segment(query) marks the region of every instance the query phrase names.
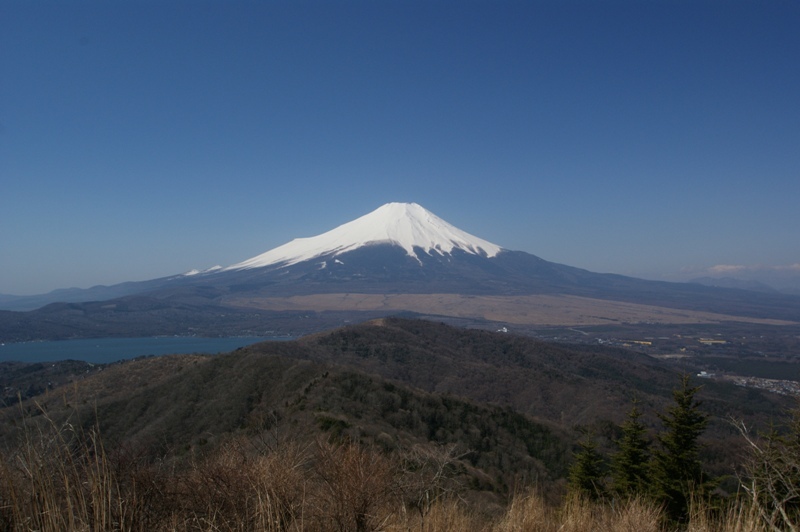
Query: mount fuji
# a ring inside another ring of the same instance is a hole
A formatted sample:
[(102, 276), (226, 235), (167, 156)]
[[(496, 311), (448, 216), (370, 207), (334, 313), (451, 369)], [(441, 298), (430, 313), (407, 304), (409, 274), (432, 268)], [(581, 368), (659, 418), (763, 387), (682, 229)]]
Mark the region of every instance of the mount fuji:
[(266, 297), (332, 293), (409, 293), (505, 294), (552, 293), (573, 285), (583, 277), (598, 275), (575, 268), (548, 262), (527, 253), (509, 250), (457, 228), (416, 203), (388, 203), (361, 217), (314, 237), (296, 239), (239, 263), (207, 272), (195, 273), (183, 283), (173, 282), (173, 289), (185, 288), (189, 292), (200, 287), (214, 287), (225, 292), (218, 295), (224, 300), (241, 299), (241, 295)]
[[(0, 309), (35, 311), (12, 314), (18, 329), (20, 320), (57, 322), (82, 316), (79, 329), (91, 328), (95, 315), (119, 324), (133, 318), (121, 310), (135, 308), (137, 320), (148, 323), (156, 309), (161, 317), (157, 333), (180, 334), (206, 327), (192, 323), (201, 314), (206, 325), (227, 317), (266, 312), (280, 313), (285, 318), (307, 312), (358, 313), (358, 317), (407, 311), (438, 316), (459, 316), (491, 321), (569, 325), (595, 323), (692, 319), (696, 322), (753, 319), (800, 323), (800, 297), (696, 284), (650, 281), (612, 274), (601, 274), (545, 260), (526, 252), (509, 250), (463, 231), (415, 203), (388, 203), (361, 217), (312, 238), (299, 238), (233, 265), (140, 282), (132, 282), (81, 290), (62, 290), (43, 295), (0, 300)], [(164, 316), (178, 316), (175, 327), (163, 325)], [(5, 322), (0, 318), (0, 338)]]

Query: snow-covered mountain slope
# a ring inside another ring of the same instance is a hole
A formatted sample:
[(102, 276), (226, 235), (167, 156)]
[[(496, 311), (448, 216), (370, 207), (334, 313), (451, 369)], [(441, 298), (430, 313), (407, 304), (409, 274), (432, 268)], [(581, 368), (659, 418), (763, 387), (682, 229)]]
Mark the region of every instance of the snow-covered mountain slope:
[(222, 269), (222, 266), (218, 265), (203, 270), (193, 269), (181, 275), (186, 277), (205, 274), (212, 273)]
[(450, 254), (456, 249), (475, 255), (493, 257), (503, 250), (500, 246), (474, 236), (457, 228), (415, 203), (388, 203), (368, 214), (315, 237), (297, 239), (240, 263), (227, 267), (226, 271), (258, 268), (268, 266), (288, 266), (319, 257), (339, 255), (366, 246), (380, 244), (392, 244), (403, 248), (408, 255), (419, 260), (416, 249), (420, 249), (429, 254)]

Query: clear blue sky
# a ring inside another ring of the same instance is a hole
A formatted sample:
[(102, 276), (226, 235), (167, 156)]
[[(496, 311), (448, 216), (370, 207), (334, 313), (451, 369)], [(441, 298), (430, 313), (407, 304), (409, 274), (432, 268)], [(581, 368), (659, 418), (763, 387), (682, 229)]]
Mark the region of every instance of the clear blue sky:
[(748, 1), (360, 1), (5, 1), (0, 6), (0, 293), (22, 294), (151, 278), (242, 261), (296, 237), (316, 235), (392, 201), (415, 201), (462, 229), (500, 245), (573, 266), (651, 278), (676, 279), (719, 264), (781, 269), (800, 262), (800, 2), (793, 0)]

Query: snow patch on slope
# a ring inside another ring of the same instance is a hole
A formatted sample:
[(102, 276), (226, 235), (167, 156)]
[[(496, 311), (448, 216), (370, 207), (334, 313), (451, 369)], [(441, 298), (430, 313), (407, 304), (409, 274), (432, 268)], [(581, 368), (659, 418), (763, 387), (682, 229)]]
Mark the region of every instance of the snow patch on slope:
[(240, 263), (229, 266), (224, 270), (235, 270), (256, 268), (274, 265), (287, 266), (325, 255), (338, 255), (364, 246), (389, 243), (402, 247), (408, 255), (419, 260), (414, 248), (420, 248), (427, 253), (451, 254), (453, 250), (458, 249), (471, 254), (493, 257), (502, 251), (501, 247), (462, 231), (415, 203), (388, 203), (368, 214), (315, 237), (297, 239)]
[(181, 275), (184, 276), (193, 276), (203, 274), (212, 273), (223, 269), (221, 265), (217, 265), (210, 268), (203, 270), (193, 269)]

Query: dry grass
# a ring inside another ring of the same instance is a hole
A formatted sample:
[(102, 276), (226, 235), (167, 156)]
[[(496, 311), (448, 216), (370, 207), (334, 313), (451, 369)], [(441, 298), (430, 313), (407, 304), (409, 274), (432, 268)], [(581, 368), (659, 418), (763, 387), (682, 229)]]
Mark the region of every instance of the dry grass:
[(693, 503), (690, 512), (690, 521), (687, 527), (687, 532), (764, 532), (778, 530), (768, 526), (759, 516), (756, 508), (747, 500), (742, 500), (738, 503), (720, 511), (716, 511), (701, 503)]
[(229, 298), (224, 302), (230, 306), (240, 308), (253, 308), (276, 311), (395, 311), (408, 310), (428, 314), (492, 320), (521, 325), (560, 326), (576, 326), (605, 325), (610, 320), (633, 323), (646, 322), (677, 324), (740, 322), (779, 325), (795, 324), (797, 322), (754, 318), (641, 304), (564, 295), (492, 296), (474, 296), (455, 294), (376, 294), (340, 293), (284, 297), (271, 297)]
[(45, 426), (31, 427), (26, 433), (24, 446), (4, 457), (0, 485), (0, 524), (8, 530), (132, 530), (137, 508), (137, 500), (117, 478), (111, 468), (111, 462), (95, 430), (85, 434), (68, 424), (49, 431), (55, 424), (44, 416)]
[(494, 532), (548, 532), (558, 529), (558, 515), (556, 509), (549, 506), (540, 495), (531, 493), (514, 497), (509, 505), (506, 513), (494, 528)]
[[(107, 453), (95, 430), (84, 433), (68, 424), (57, 426), (43, 414), (40, 423), (31, 423), (19, 448), (0, 456), (0, 530), (17, 531), (330, 531), (410, 531), (563, 532), (603, 531), (616, 532), (671, 532), (658, 505), (643, 499), (598, 503), (570, 497), (559, 507), (549, 505), (541, 494), (532, 491), (515, 496), (501, 515), (489, 515), (463, 501), (455, 488), (442, 477), (447, 464), (456, 458), (450, 449), (411, 453), (415, 464), (410, 468), (409, 457), (391, 458), (375, 450), (352, 444), (334, 444), (323, 440), (303, 447), (289, 442), (268, 447), (246, 439), (232, 439), (208, 457), (195, 457), (181, 467), (143, 461), (130, 452)], [(687, 532), (759, 532), (767, 530), (751, 507), (744, 501), (725, 512), (695, 503)], [(420, 499), (431, 500), (430, 505), (420, 506)]]
[(663, 513), (658, 506), (642, 499), (637, 498), (614, 504), (600, 504), (576, 497), (569, 497), (560, 508), (554, 508), (548, 505), (540, 494), (532, 492), (515, 498), (511, 502), (506, 513), (494, 528), (494, 532), (581, 532), (590, 530), (595, 531), (634, 532), (658, 532), (662, 531)]
[(474, 511), (470, 510), (464, 502), (457, 499), (446, 499), (435, 504), (431, 507), (430, 511), (423, 515), (416, 512), (401, 512), (394, 515), (386, 524), (385, 531), (390, 532), (405, 532), (409, 531), (430, 532), (456, 532), (489, 530), (487, 518)]

